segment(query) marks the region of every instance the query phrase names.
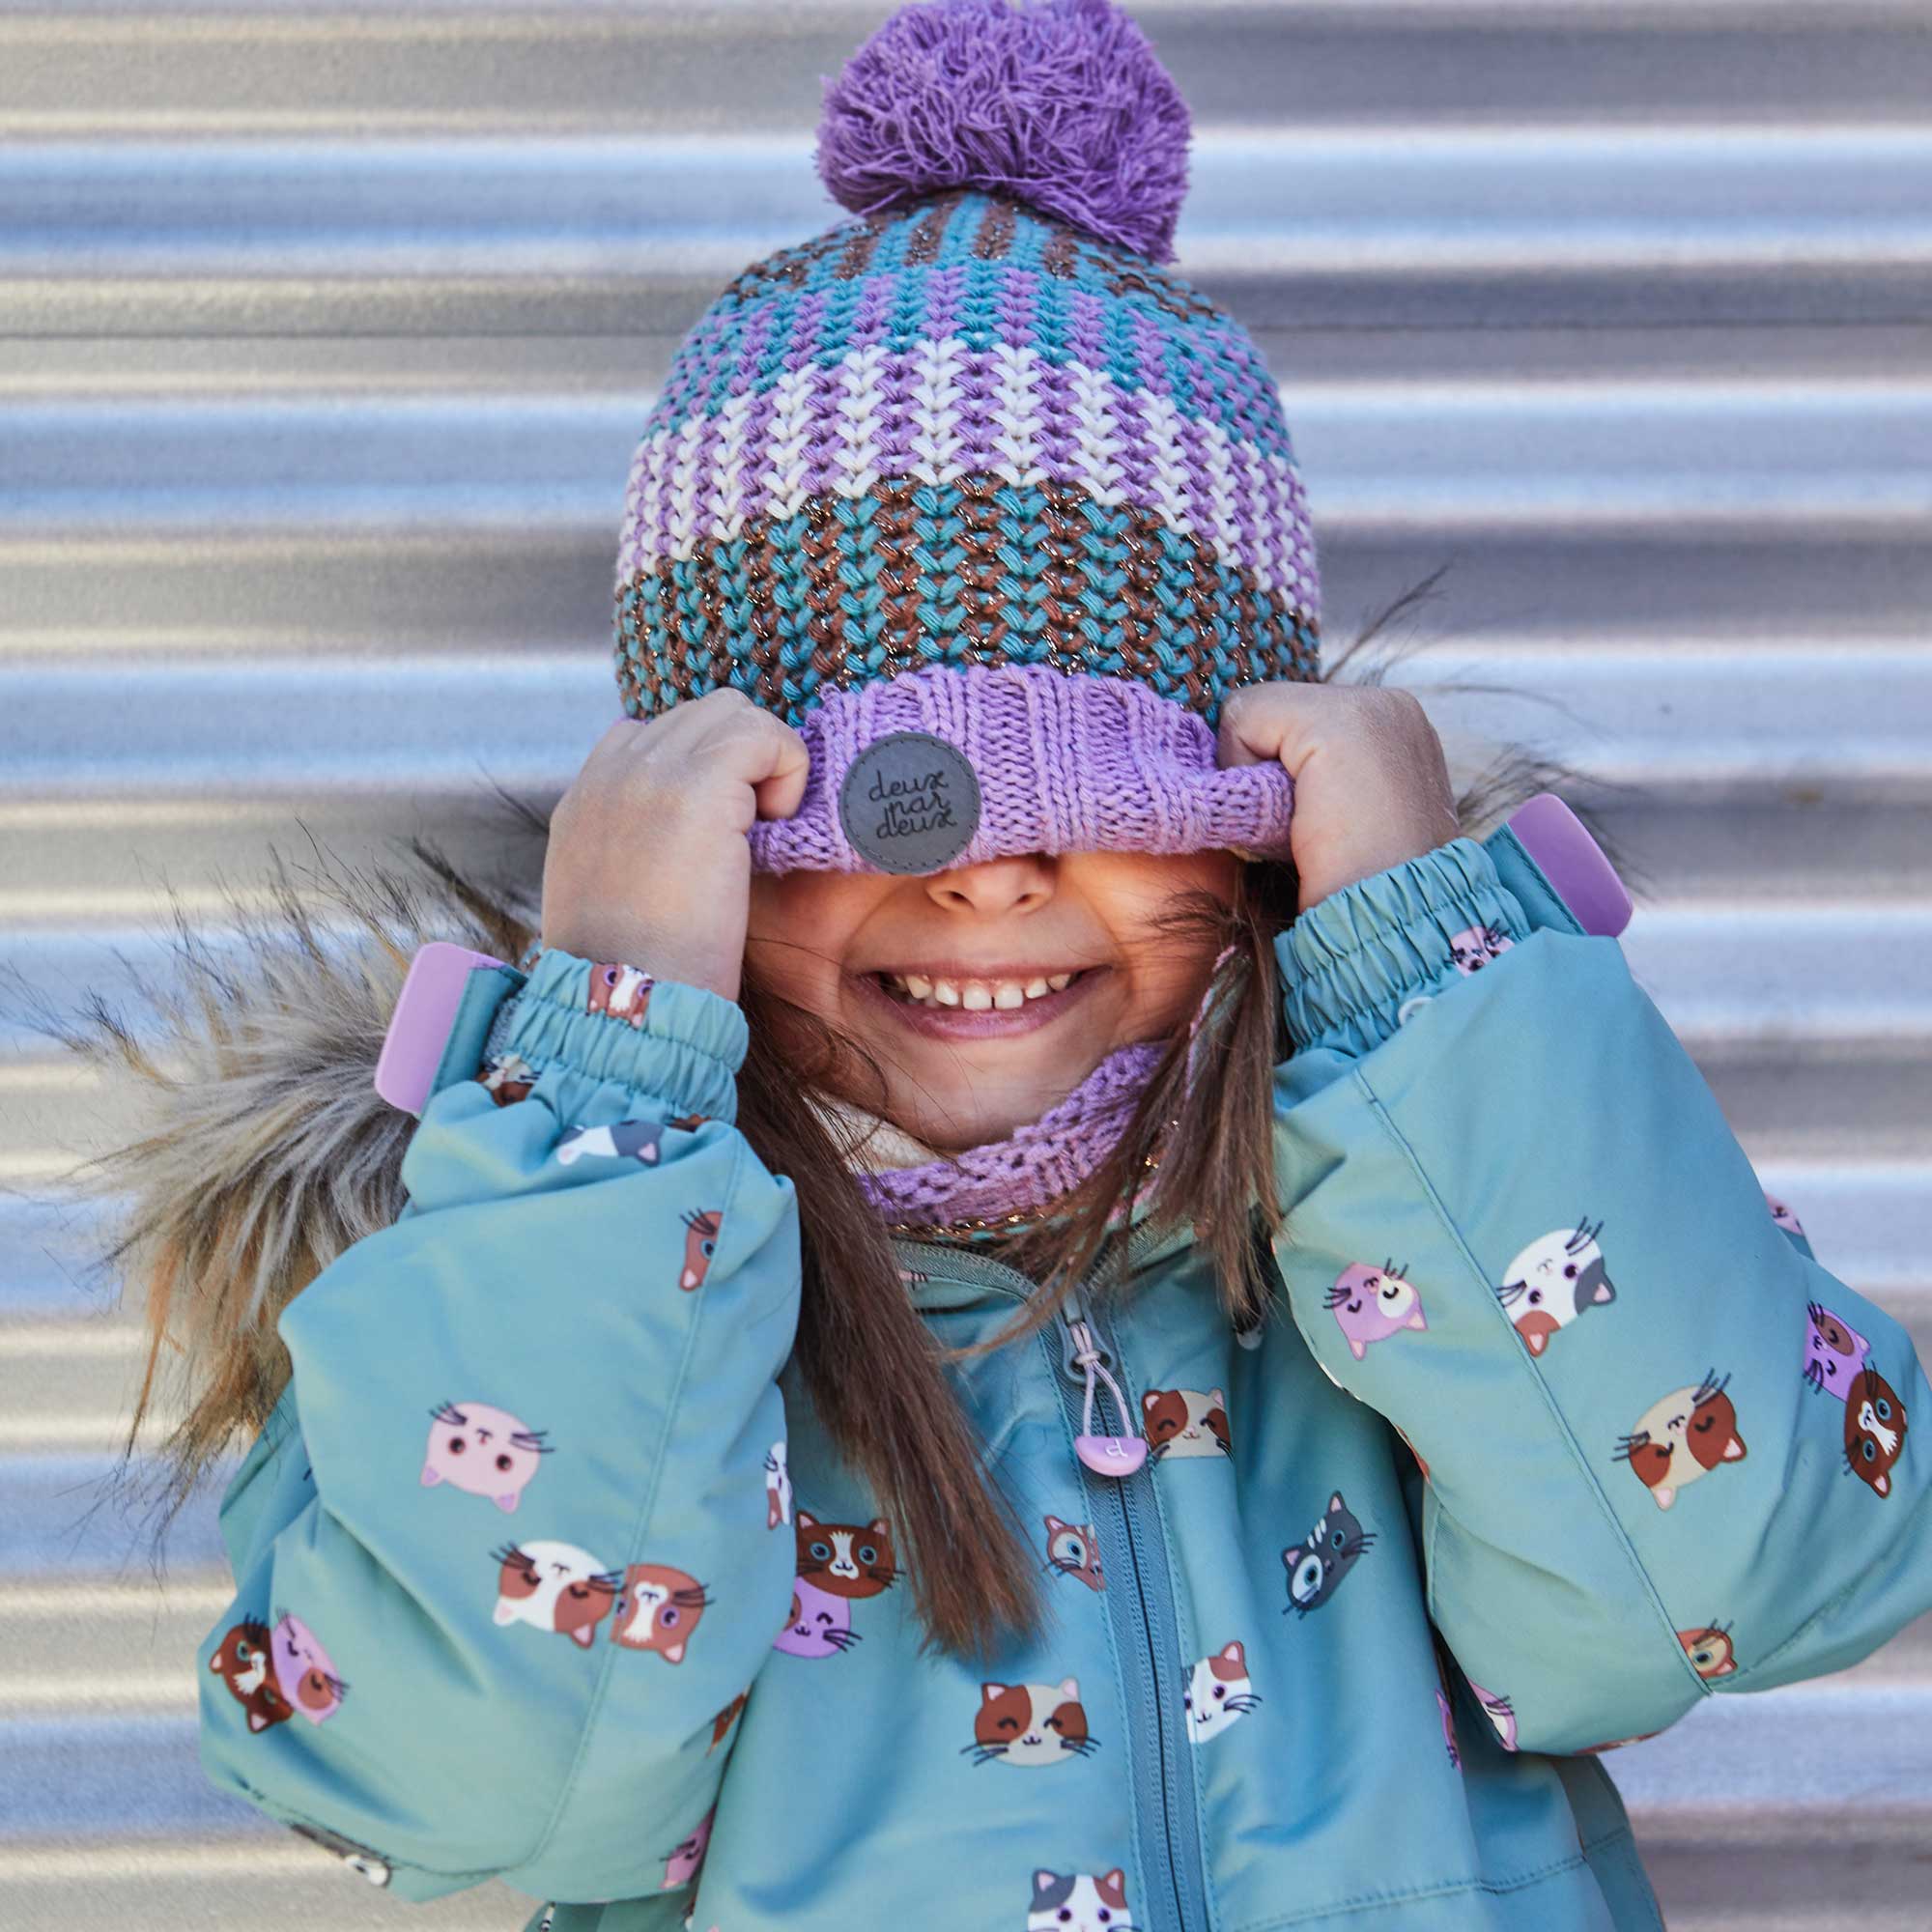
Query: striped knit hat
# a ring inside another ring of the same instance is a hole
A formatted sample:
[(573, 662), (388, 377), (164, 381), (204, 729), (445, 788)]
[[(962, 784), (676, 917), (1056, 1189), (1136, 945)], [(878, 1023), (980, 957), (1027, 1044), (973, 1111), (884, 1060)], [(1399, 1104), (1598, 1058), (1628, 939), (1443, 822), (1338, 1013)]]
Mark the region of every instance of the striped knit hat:
[(816, 165), (834, 199), (859, 216), (753, 265), (717, 298), (680, 344), (629, 472), (617, 575), (615, 657), (625, 712), (642, 718), (728, 683), (801, 730), (812, 761), (799, 812), (751, 831), (755, 867), (923, 872), (1009, 854), (1094, 848), (1285, 854), (1293, 786), (1277, 763), (1216, 769), (1213, 738), (1225, 696), (1240, 684), (1318, 675), (1319, 589), (1311, 524), (1275, 385), (1246, 330), (1166, 267), (1185, 178), (1189, 114), (1142, 32), (1107, 0), (936, 0), (895, 13), (828, 84)]

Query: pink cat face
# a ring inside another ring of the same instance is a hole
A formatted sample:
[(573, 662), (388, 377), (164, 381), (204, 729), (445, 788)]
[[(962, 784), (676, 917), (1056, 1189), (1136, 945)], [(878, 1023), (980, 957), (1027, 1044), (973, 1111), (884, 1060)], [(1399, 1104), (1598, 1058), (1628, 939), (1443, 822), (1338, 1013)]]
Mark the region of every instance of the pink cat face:
[(1471, 1679), (1469, 1685), (1495, 1731), (1504, 1749), (1513, 1752), (1518, 1749), (1518, 1728), (1516, 1717), (1509, 1696), (1489, 1692)]
[(1459, 974), (1469, 976), (1480, 971), (1513, 945), (1513, 941), (1497, 926), (1471, 926), (1452, 936), (1450, 941), (1454, 965)]
[(662, 1565), (639, 1564), (630, 1566), (616, 1601), (611, 1634), (612, 1641), (627, 1648), (655, 1652), (671, 1664), (680, 1664), (708, 1602), (702, 1584), (683, 1571)]
[(275, 1678), (292, 1708), (313, 1723), (321, 1724), (340, 1708), (347, 1687), (337, 1675), (328, 1655), (302, 1620), (285, 1612), (275, 1624), (270, 1648)]
[(1404, 1329), (1426, 1330), (1427, 1324), (1416, 1290), (1391, 1261), (1378, 1267), (1363, 1263), (1350, 1264), (1327, 1293), (1326, 1304), (1334, 1313), (1355, 1360), (1363, 1359), (1368, 1344), (1382, 1341)]
[(1808, 1303), (1804, 1370), (1804, 1378), (1814, 1390), (1827, 1391), (1844, 1402), (1869, 1352), (1869, 1342), (1822, 1304)]
[(707, 1812), (693, 1833), (667, 1859), (663, 1889), (670, 1889), (693, 1884), (701, 1868), (710, 1837), (715, 1810)]
[(515, 1512), (526, 1488), (550, 1447), (542, 1439), (548, 1431), (530, 1431), (511, 1412), (478, 1402), (445, 1402), (435, 1409), (420, 1478), (422, 1488), (445, 1483), (469, 1493), (487, 1496), (503, 1512)]
[(790, 1613), (773, 1647), (781, 1652), (804, 1659), (821, 1659), (842, 1654), (861, 1638), (851, 1628), (851, 1599), (829, 1592), (801, 1577), (795, 1581)]

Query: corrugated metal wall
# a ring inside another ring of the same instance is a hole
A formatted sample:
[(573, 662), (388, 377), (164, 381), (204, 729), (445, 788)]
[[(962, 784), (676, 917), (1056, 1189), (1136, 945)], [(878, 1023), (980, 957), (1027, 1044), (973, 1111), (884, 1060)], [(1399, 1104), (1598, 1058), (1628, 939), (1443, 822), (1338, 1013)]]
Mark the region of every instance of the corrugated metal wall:
[[(1585, 767), (1651, 890), (1627, 949), (1708, 1073), (1768, 1185), (1799, 1206), (1827, 1263), (1932, 1337), (1932, 9), (1914, 3), (1290, 2), (1138, 8), (1190, 99), (1199, 128), (1180, 266), (1255, 327), (1279, 377), (1318, 519), (1332, 636), (1446, 560), (1418, 680), (1476, 669), (1533, 695), (1486, 717)], [(808, 163), (819, 87), (885, 6), (478, 4), (402, 0), (357, 14), (271, 0), (196, 6), (0, 2), (0, 920), (7, 960), (59, 1000), (153, 954), (162, 881), (206, 906), (217, 872), (244, 878), (298, 819), (350, 854), (414, 821), (456, 828), (483, 772), (511, 783), (562, 782), (613, 709), (606, 655), (614, 533), (631, 443), (678, 331), (745, 262), (832, 220)], [(521, 1904), (500, 1889), (402, 1909), (201, 1782), (193, 1754), (191, 1647), (227, 1600), (209, 1504), (185, 1520), (157, 1595), (128, 1522), (86, 1511), (129, 1387), (131, 1330), (96, 1315), (72, 1277), (87, 1231), (61, 1212), (53, 1177), (112, 1133), (116, 1102), (17, 1027), (0, 1037), (0, 1924), (100, 1928), (522, 1924)], [(1919, 1932), (1932, 1921), (1932, 1630), (1922, 1625), (1841, 1679), (1712, 1705), (1663, 1739), (1612, 1757), (1678, 1932)]]

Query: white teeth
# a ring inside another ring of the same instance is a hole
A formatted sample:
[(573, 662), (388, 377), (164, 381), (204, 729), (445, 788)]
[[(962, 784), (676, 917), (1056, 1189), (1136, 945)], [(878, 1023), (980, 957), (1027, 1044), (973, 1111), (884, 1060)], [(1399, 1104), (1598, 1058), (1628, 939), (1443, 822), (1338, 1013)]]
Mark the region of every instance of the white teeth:
[(1070, 972), (1047, 976), (1037, 976), (1027, 980), (955, 980), (914, 974), (885, 974), (881, 977), (911, 1003), (934, 1007), (956, 1007), (973, 1011), (1016, 1009), (1028, 1002), (1064, 989), (1076, 975)]

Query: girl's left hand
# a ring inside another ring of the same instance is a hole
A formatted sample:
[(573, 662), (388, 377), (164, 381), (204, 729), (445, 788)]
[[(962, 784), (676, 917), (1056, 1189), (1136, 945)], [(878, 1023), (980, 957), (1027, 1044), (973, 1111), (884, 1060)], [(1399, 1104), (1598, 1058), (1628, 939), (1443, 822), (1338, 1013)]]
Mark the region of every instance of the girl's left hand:
[(1217, 763), (1223, 767), (1278, 760), (1296, 781), (1290, 838), (1302, 912), (1343, 887), (1421, 855), (1461, 836), (1441, 743), (1419, 701), (1408, 692), (1393, 688), (1279, 681), (1239, 687), (1224, 702), (1217, 740)]

